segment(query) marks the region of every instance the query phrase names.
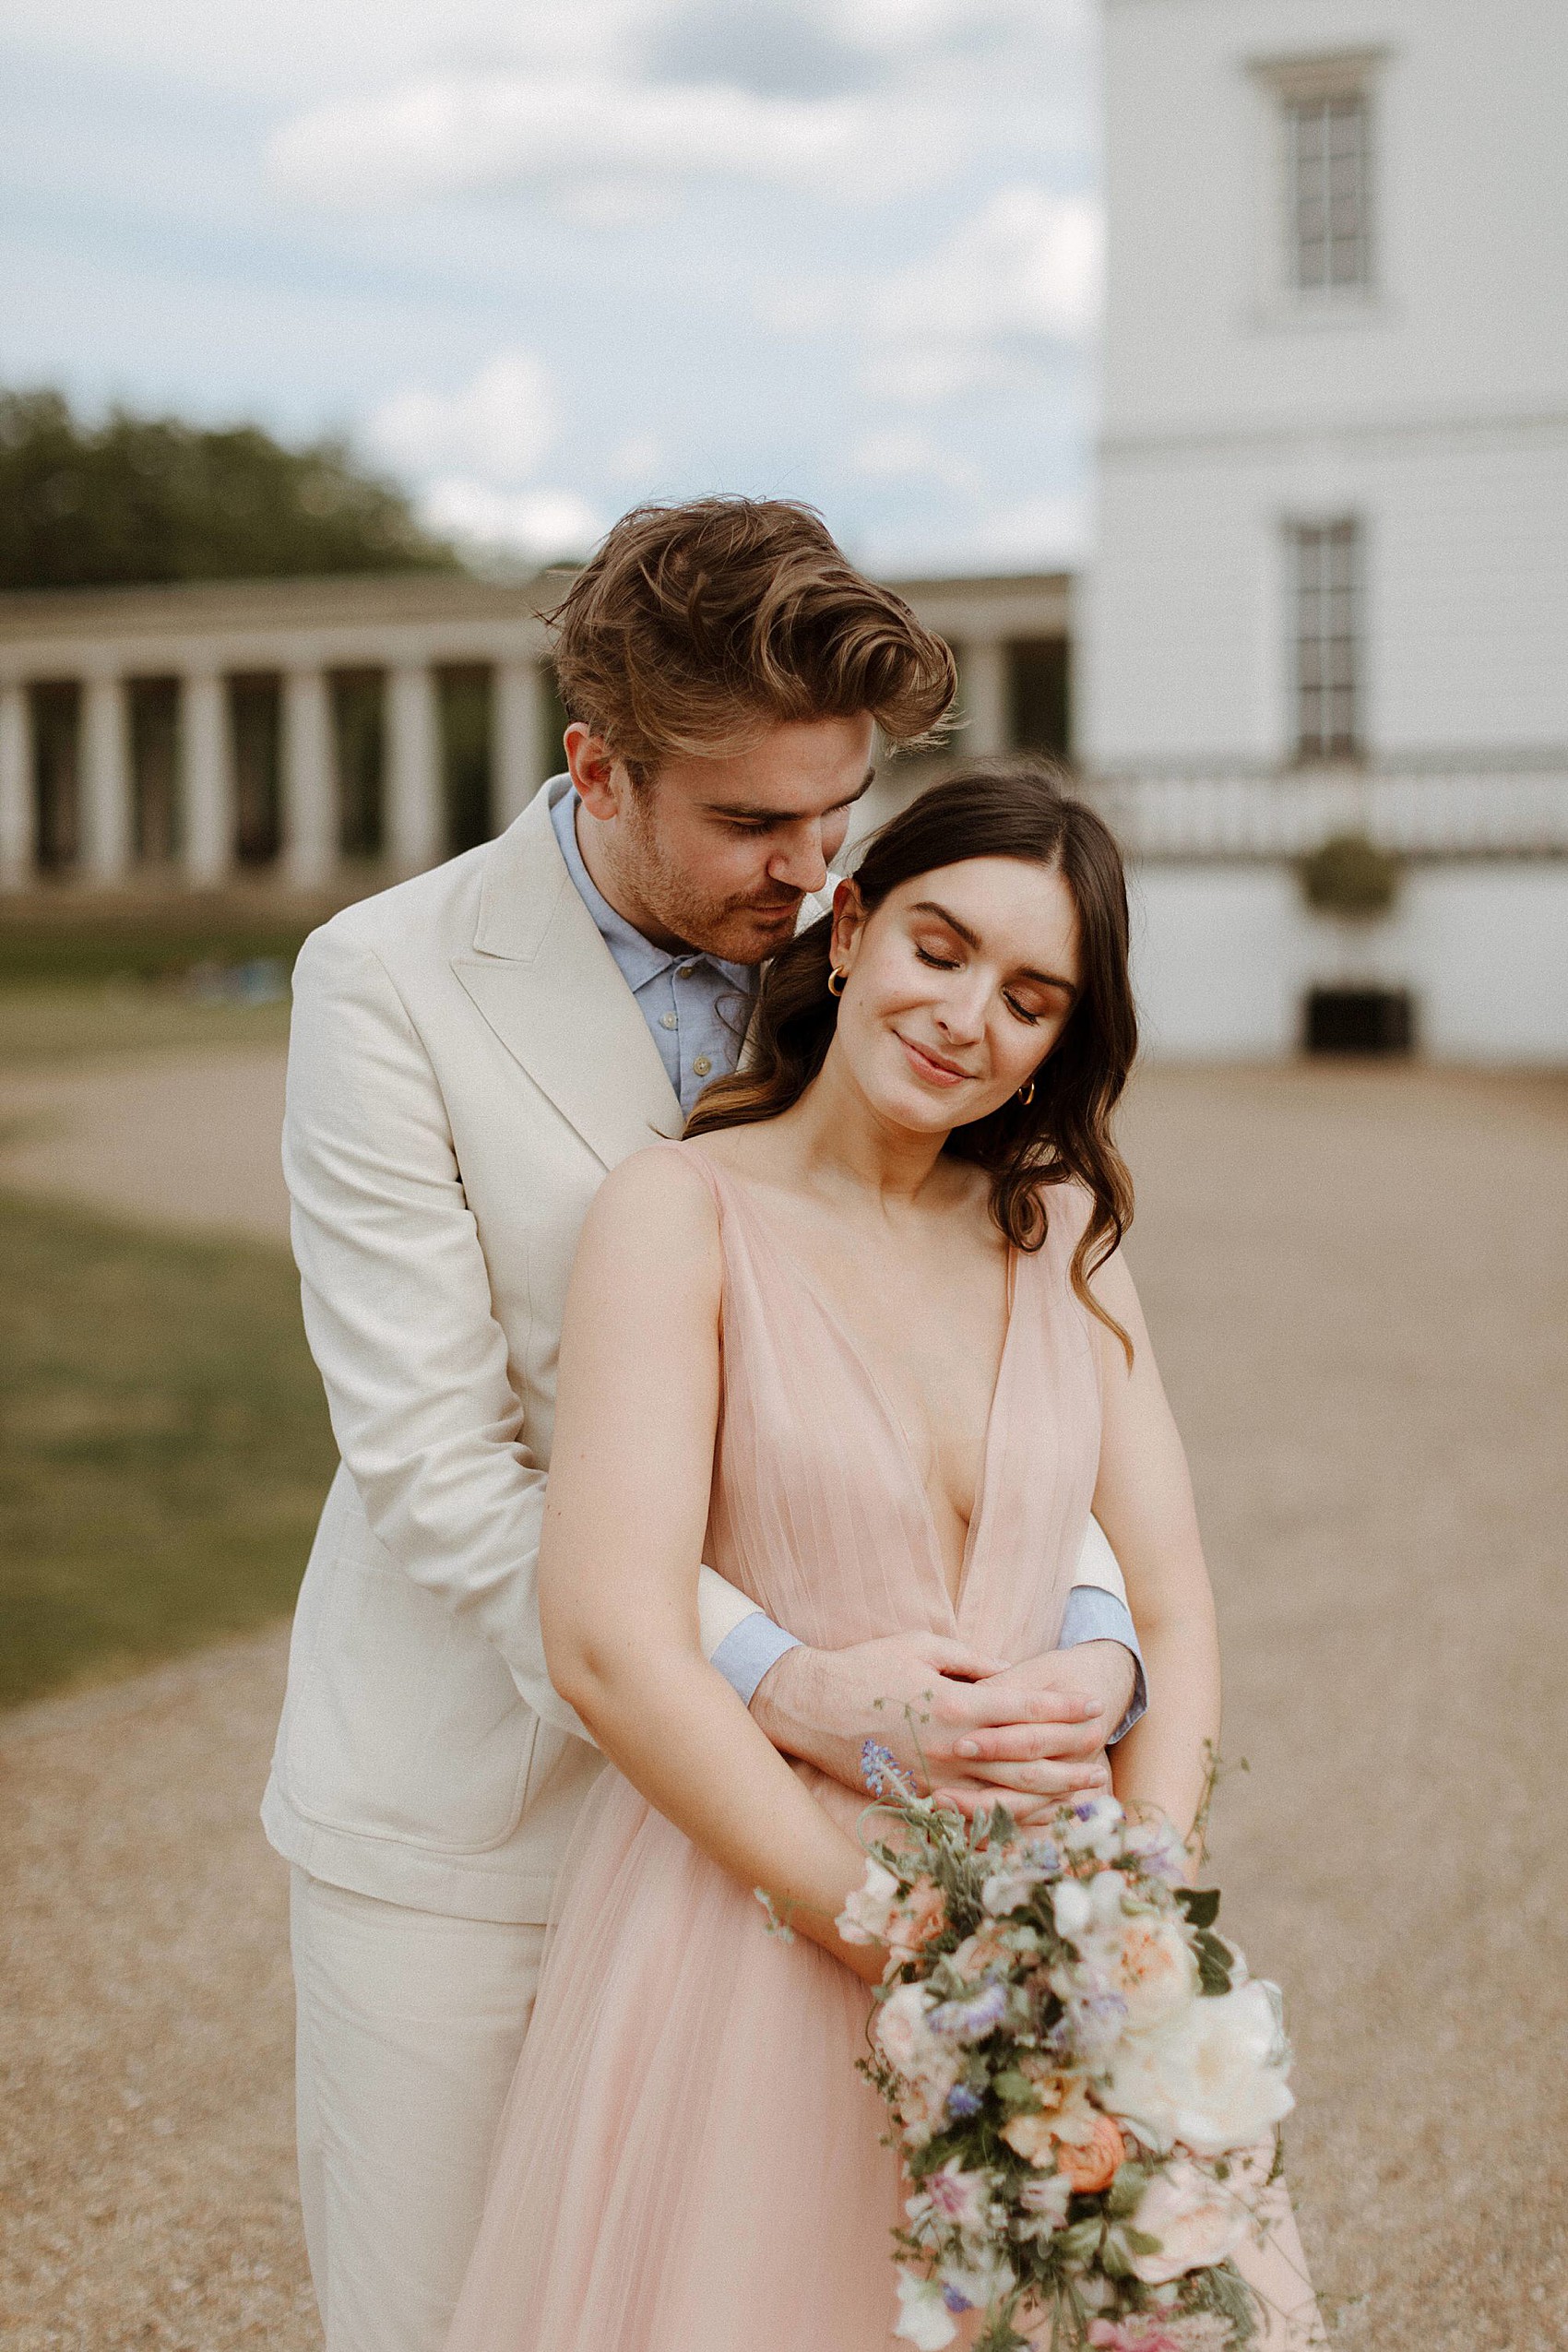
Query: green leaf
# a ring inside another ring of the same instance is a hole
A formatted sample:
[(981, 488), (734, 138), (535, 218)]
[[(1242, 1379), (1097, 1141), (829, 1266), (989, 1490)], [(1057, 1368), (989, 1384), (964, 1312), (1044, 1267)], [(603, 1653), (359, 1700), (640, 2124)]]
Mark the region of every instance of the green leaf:
[(1040, 2104), (1037, 2091), (1027, 2076), (1016, 2069), (1010, 2069), (993, 2077), (992, 2088), (1011, 2112), (1037, 2110)]
[(1162, 2248), (1162, 2241), (1158, 2238), (1129, 2226), (1123, 2227), (1121, 2234), (1123, 2242), (1130, 2252), (1136, 2256), (1145, 2256), (1159, 2252)]
[(1213, 1926), (1220, 1907), (1219, 1890), (1182, 1888), (1176, 1891), (1176, 1899), (1191, 1924), (1199, 1929), (1207, 1929)]
[(1106, 2210), (1112, 2219), (1123, 2220), (1134, 2211), (1147, 2185), (1149, 2176), (1146, 2168), (1132, 2163), (1123, 2163), (1119, 2168), (1106, 2198)]

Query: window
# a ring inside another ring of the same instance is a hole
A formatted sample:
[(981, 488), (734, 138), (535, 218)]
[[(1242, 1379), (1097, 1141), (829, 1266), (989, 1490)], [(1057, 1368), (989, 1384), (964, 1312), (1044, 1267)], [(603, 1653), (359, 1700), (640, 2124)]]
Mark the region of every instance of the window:
[(1284, 95), (1286, 192), (1286, 263), (1288, 282), (1293, 289), (1308, 291), (1364, 288), (1371, 283), (1369, 107), (1364, 89)]
[(1353, 517), (1292, 527), (1290, 533), (1294, 572), (1293, 616), (1296, 695), (1296, 751), (1302, 761), (1353, 757), (1360, 746), (1360, 530)]

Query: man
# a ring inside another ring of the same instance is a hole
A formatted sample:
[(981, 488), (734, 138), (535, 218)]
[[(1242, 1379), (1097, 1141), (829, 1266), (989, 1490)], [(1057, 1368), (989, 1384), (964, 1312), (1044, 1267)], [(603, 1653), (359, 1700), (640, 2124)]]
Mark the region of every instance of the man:
[[(570, 777), (556, 778), (502, 838), (342, 913), (308, 941), (297, 966), (284, 1146), (306, 1322), (342, 1455), (300, 1595), (285, 1706), (263, 1820), (292, 1870), (301, 2180), (310, 2254), (329, 2352), (438, 2352), (478, 2223), (493, 2133), (527, 2024), (556, 1868), (600, 1758), (548, 1681), (534, 1591), (561, 1314), (577, 1230), (605, 1170), (658, 1134), (675, 1134), (708, 1079), (735, 1065), (758, 967), (810, 912), (871, 772), (875, 729), (896, 744), (926, 736), (952, 700), (952, 658), (897, 598), (854, 573), (815, 516), (786, 504), (715, 501), (626, 517), (578, 579), (556, 618)], [(921, 1740), (943, 1784), (970, 1807), (1002, 1791), (1024, 1807), (1091, 1779), (1133, 1693), (1133, 1633), (1102, 1538), (1057, 1654), (1008, 1668), (937, 1636), (907, 1635), (834, 1654), (806, 1651), (706, 1567), (699, 1592), (704, 1648), (778, 1745), (855, 1786), (865, 1736), (900, 1745), (906, 1703), (928, 1716)]]

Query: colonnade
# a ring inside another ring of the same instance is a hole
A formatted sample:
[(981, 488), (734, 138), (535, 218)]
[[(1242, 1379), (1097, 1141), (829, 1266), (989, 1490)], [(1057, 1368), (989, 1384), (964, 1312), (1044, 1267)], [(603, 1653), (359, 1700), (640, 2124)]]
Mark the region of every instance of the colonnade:
[[(337, 766), (329, 666), (318, 659), (280, 670), (280, 873), (290, 885), (305, 890), (327, 885), (339, 863)], [(445, 853), (437, 668), (431, 660), (401, 659), (384, 668), (384, 802), (386, 862), (399, 873), (422, 870)], [(101, 662), (80, 679), (77, 792), (80, 831), (77, 873), (83, 883), (111, 887), (127, 878), (134, 865), (135, 806), (129, 689), (135, 671)], [(235, 865), (233, 756), (225, 670), (216, 665), (177, 671), (180, 871), (188, 886), (221, 885)], [(493, 664), (493, 814), (498, 830), (520, 811), (541, 781), (547, 683), (540, 661), (516, 659)], [(0, 683), (0, 883), (17, 888), (31, 878), (37, 860), (35, 764), (29, 680), (13, 676)]]
[[(173, 732), (173, 864), (159, 871), (192, 889), (221, 886), (241, 861), (241, 799), (231, 681), (277, 681), (276, 767), (267, 760), (267, 864), (280, 884), (307, 892), (330, 886), (345, 861), (333, 675), (374, 671), (381, 677), (380, 865), (392, 874), (423, 870), (449, 849), (443, 756), (442, 671), (484, 668), (491, 681), (488, 823), (500, 831), (520, 812), (561, 756), (548, 731), (553, 699), (540, 607), (560, 592), (558, 580), (505, 584), (438, 575), (0, 595), (0, 889), (28, 889), (42, 876), (101, 890), (124, 885), (168, 844), (144, 838), (133, 731), (133, 686), (157, 679), (172, 685), (178, 707)], [(901, 584), (920, 616), (955, 645), (960, 659), (962, 728), (952, 749), (973, 754), (1006, 751), (1018, 738), (1018, 660), (1032, 645), (1065, 643), (1068, 582), (1055, 576), (1041, 579), (947, 580)], [(65, 855), (52, 837), (60, 762), (65, 762), (70, 843)], [(73, 687), (75, 720), (65, 721), (37, 690)], [(46, 713), (46, 734), (35, 741), (36, 712)]]

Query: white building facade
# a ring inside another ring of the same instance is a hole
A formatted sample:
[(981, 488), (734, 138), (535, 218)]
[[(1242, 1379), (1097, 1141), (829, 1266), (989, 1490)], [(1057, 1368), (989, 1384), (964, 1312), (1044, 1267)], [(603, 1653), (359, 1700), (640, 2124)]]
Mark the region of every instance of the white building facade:
[[(1425, 1050), (1462, 1059), (1568, 1061), (1568, 182), (1559, 115), (1568, 79), (1568, 10), (1549, 0), (1107, 0), (1110, 274), (1096, 561), (1078, 613), (1079, 745), (1139, 866), (1141, 989), (1155, 1051), (1268, 1055), (1295, 1050), (1313, 991), (1402, 994)], [(1400, 858), (1396, 900), (1380, 920), (1309, 911), (1294, 861), (1337, 833), (1360, 836)]]

